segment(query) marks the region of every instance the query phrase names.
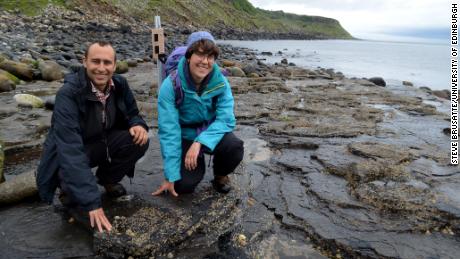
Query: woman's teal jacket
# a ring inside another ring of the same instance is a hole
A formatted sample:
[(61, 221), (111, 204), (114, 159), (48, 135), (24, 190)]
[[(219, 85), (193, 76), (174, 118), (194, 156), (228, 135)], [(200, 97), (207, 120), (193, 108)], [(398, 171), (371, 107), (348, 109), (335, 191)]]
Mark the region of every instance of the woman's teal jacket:
[[(222, 74), (218, 66), (214, 64), (210, 80), (202, 92), (201, 96), (199, 96), (193, 86), (189, 86), (183, 72), (186, 60), (183, 56), (179, 63), (177, 71), (184, 94), (184, 98), (180, 106), (176, 108), (175, 99), (175, 93), (170, 75), (163, 82), (159, 90), (158, 99), (158, 116), (159, 136), (163, 161), (165, 178), (170, 182), (174, 182), (181, 179), (180, 173), (182, 152), (187, 152), (187, 150), (182, 150), (182, 138), (199, 142), (208, 148), (213, 151), (215, 147), (220, 141), (224, 134), (232, 131), (235, 126), (236, 120), (234, 114), (234, 101), (229, 82)], [(185, 125), (196, 124), (212, 120), (215, 116), (215, 119), (206, 130), (197, 135), (196, 129), (184, 127), (180, 125)]]

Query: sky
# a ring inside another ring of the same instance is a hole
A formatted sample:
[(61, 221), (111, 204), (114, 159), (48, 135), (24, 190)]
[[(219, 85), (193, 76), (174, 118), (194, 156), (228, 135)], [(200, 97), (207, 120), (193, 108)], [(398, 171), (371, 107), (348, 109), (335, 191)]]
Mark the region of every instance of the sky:
[(436, 0), (249, 0), (254, 6), (267, 10), (280, 10), (291, 13), (322, 16), (336, 19), (350, 33), (357, 38), (381, 40), (382, 39), (415, 38), (424, 38), (439, 39), (448, 38), (450, 33), (450, 26), (451, 4), (458, 1)]

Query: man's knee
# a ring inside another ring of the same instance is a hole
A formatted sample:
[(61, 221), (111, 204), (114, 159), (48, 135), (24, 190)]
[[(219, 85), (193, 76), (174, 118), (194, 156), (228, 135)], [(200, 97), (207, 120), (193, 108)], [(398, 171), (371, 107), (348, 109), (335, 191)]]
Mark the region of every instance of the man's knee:
[(120, 150), (122, 150), (121, 155), (124, 157), (134, 157), (136, 161), (137, 160), (144, 156), (148, 149), (149, 145), (149, 140), (147, 140), (147, 142), (143, 145), (134, 144), (133, 142), (132, 142)]

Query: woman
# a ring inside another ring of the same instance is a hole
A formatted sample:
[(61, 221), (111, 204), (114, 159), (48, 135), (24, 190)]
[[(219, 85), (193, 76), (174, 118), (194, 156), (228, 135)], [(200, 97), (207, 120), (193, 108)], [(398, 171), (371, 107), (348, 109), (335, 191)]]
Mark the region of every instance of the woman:
[[(172, 195), (176, 196), (180, 193), (192, 193), (203, 177), (205, 172), (205, 161), (203, 153), (211, 154), (213, 158), (214, 179), (211, 184), (218, 192), (227, 193), (231, 190), (228, 177), (242, 160), (244, 151), (243, 142), (232, 133), (236, 121), (233, 110), (234, 102), (230, 86), (227, 80), (222, 74), (215, 61), (219, 54), (219, 50), (212, 35), (204, 31), (191, 33), (187, 41), (185, 56), (180, 60), (176, 71), (167, 77), (160, 87), (158, 99), (158, 114), (159, 136), (164, 166), (165, 181), (153, 194), (158, 195), (165, 191), (169, 191)], [(177, 101), (177, 83), (182, 88), (183, 98), (179, 105)]]

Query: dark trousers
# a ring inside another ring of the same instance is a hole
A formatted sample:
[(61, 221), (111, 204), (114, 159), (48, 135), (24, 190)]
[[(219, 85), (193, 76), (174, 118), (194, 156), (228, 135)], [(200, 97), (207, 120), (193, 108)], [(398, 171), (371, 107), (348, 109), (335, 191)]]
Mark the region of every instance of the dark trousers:
[[(213, 169), (214, 175), (221, 176), (225, 176), (233, 172), (243, 159), (244, 152), (243, 141), (238, 138), (231, 132), (225, 134), (219, 143), (218, 143), (213, 152), (208, 152), (204, 146), (202, 146), (202, 150), (206, 153), (213, 155)], [(206, 170), (204, 154), (202, 154), (198, 157), (197, 166), (194, 170), (190, 171), (185, 169), (184, 162), (186, 154), (189, 148), (193, 143), (193, 141), (182, 139), (182, 152), (181, 175), (181, 180), (175, 182), (174, 186), (177, 193), (188, 193), (193, 192), (197, 185), (200, 183), (204, 176)]]
[(98, 183), (102, 185), (108, 184), (112, 184), (120, 182), (124, 176), (133, 177), (134, 175), (135, 164), (145, 153), (148, 147), (149, 142), (142, 146), (137, 145), (133, 143), (133, 139), (128, 130), (113, 130), (108, 132), (107, 137), (107, 144), (102, 140), (85, 145), (85, 150), (90, 162), (90, 168), (97, 167), (96, 175), (98, 179)]

